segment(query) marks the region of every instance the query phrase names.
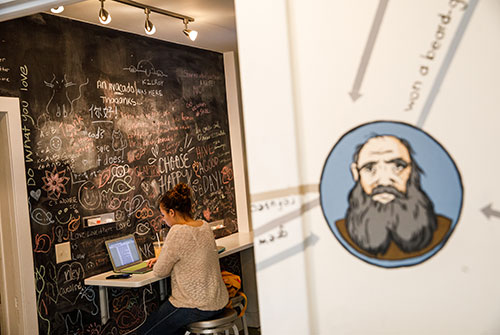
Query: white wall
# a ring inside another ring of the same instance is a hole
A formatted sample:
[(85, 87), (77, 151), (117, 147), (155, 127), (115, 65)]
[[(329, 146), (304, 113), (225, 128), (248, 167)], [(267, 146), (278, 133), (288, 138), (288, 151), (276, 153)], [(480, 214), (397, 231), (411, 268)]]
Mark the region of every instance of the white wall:
[[(309, 330), (286, 332), (293, 334), (500, 334), (500, 286), (498, 282), (500, 261), (495, 248), (500, 237), (500, 217), (487, 218), (480, 210), (490, 203), (499, 211), (496, 172), (500, 159), (497, 153), (499, 114), (497, 98), (500, 74), (500, 2), (493, 0), (483, 0), (473, 9), (474, 2), (466, 1), (474, 11), (425, 120), (421, 122), (422, 114), (455, 36), (459, 36), (460, 23), (466, 13), (459, 8), (463, 5), (449, 0), (401, 1), (388, 2), (360, 89), (361, 97), (353, 102), (350, 94), (380, 1), (307, 1), (293, 0), (276, 2), (254, 1), (251, 6), (242, 0), (236, 0), (236, 8), (250, 187), (252, 196), (291, 186), (319, 184), (324, 163), (335, 144), (351, 129), (365, 123), (380, 120), (400, 121), (417, 126), (437, 140), (452, 157), (461, 174), (464, 191), (463, 207), (457, 225), (446, 245), (431, 258), (419, 265), (389, 269), (365, 263), (347, 251), (333, 235), (319, 205), (304, 213), (297, 224), (302, 225), (306, 262), (298, 261), (293, 268), (287, 261), (277, 262), (264, 270), (280, 274), (279, 278), (257, 273), (264, 334), (279, 334), (283, 326), (284, 315), (308, 302), (310, 321), (289, 317), (287, 322)], [(451, 21), (445, 25), (444, 35), (434, 60), (426, 62), (420, 55), (429, 50), (441, 20), (438, 14), (450, 11)], [(307, 298), (286, 287), (279, 291), (278, 284), (301, 277), (306, 272)], [(418, 79), (422, 81), (421, 89), (411, 111), (406, 111), (413, 82)], [(257, 262), (270, 253), (269, 244), (259, 244), (256, 238)], [(265, 317), (265, 313), (272, 308), (280, 309), (282, 317)], [(302, 204), (320, 195), (317, 191), (301, 197)], [(423, 77), (418, 71), (422, 64), (429, 65), (429, 73)], [(311, 245), (307, 242), (310, 236), (319, 237), (318, 243)]]
[(31, 235), (27, 200), (26, 175), (24, 164), (24, 154), (21, 127), (21, 112), (18, 98), (10, 98), (0, 97), (0, 137), (2, 145), (0, 147), (0, 187), (2, 191), (0, 197), (0, 212), (2, 224), (0, 228), (0, 252), (2, 256), (2, 262), (0, 266), (0, 290), (2, 297), (1, 313), (2, 317), (2, 333), (11, 334), (34, 334), (38, 332), (37, 311), (35, 299), (35, 287), (31, 241)]
[[(249, 185), (252, 201), (257, 198), (261, 200), (260, 205), (267, 205), (266, 201), (292, 194), (290, 190), (296, 188), (300, 181), (298, 166), (297, 144), (294, 138), (296, 123), (294, 112), (293, 91), (288, 48), (287, 31), (288, 27), (285, 2), (281, 1), (235, 1), (239, 53), (240, 57), (241, 82)], [(280, 234), (279, 222), (283, 221), (281, 216), (286, 213), (275, 206), (271, 209), (252, 213), (252, 223), (255, 235), (254, 244), (259, 300), (259, 309), (263, 334), (306, 334), (309, 327), (309, 317), (304, 255), (302, 251), (304, 235), (300, 215), (296, 215), (288, 219), (280, 230), (285, 233)], [(299, 211), (301, 203), (297, 198), (292, 205), (290, 199), (286, 208), (290, 211)], [(265, 192), (279, 190), (269, 196)], [(286, 238), (279, 237), (286, 233)], [(287, 277), (283, 274), (294, 274)]]
[(238, 231), (243, 232), (247, 232), (251, 231), (251, 224), (249, 219), (248, 202), (248, 197), (245, 162), (244, 139), (243, 129), (241, 119), (242, 111), (241, 111), (238, 67), (235, 52), (224, 52), (224, 66), (226, 90), (228, 117), (230, 130), (231, 152), (234, 174), (234, 180), (236, 192), (236, 206), (238, 222)]
[[(236, 54), (232, 52), (226, 52), (224, 55), (224, 64), (229, 125), (230, 129), (231, 151), (234, 175), (236, 205), (238, 224), (238, 232), (243, 232), (247, 233), (252, 231), (251, 221), (249, 215), (249, 200), (247, 186), (246, 159), (246, 154), (244, 148), (244, 131), (242, 121), (241, 99), (240, 92), (238, 67)], [(240, 253), (240, 257), (242, 268), (242, 275), (243, 287), (248, 300), (247, 308), (245, 313), (248, 326), (253, 327), (260, 327), (258, 301), (255, 271), (255, 262), (253, 248)]]

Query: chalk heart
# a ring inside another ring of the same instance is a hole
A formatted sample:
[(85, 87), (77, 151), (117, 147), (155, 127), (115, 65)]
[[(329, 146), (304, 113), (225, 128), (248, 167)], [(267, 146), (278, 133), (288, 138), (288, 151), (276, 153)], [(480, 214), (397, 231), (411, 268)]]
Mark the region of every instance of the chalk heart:
[(38, 201), (41, 195), (41, 190), (39, 189), (35, 190), (37, 191), (31, 190), (30, 193), (31, 197), (37, 201)]
[(85, 272), (83, 267), (81, 263), (77, 262), (73, 262), (69, 264), (65, 264), (58, 269), (57, 276), (58, 289), (59, 296), (74, 305), (79, 297), (81, 292), (84, 288), (83, 281), (85, 276)]

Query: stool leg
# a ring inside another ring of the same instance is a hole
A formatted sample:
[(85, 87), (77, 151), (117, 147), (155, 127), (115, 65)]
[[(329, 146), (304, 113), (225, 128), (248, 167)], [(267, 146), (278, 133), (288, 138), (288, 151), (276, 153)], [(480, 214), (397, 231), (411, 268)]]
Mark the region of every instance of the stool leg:
[(249, 335), (248, 330), (247, 322), (246, 320), (246, 316), (244, 313), (241, 318), (242, 322), (244, 335)]
[(191, 334), (190, 331), (185, 331), (187, 332), (183, 335), (190, 335)]
[(233, 324), (232, 330), (233, 328), (234, 335), (239, 335), (239, 331), (236, 325), (237, 324)]

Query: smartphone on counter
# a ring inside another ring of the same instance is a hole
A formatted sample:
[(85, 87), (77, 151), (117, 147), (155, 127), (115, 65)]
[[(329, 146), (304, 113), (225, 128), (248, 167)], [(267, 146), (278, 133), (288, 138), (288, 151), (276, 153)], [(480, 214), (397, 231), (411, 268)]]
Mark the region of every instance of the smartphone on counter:
[(106, 277), (106, 279), (125, 279), (131, 277), (131, 274), (127, 274), (123, 273), (125, 274), (114, 274)]

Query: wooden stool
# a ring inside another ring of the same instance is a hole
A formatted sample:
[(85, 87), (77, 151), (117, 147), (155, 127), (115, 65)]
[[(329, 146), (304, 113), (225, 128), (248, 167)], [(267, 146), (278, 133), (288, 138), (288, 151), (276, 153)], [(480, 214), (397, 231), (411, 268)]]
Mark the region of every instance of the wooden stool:
[(232, 328), (234, 335), (239, 335), (238, 329), (235, 323), (238, 315), (234, 309), (224, 309), (222, 314), (218, 318), (210, 320), (195, 322), (188, 325), (185, 335), (194, 334), (211, 334), (215, 335), (224, 332), (225, 335), (229, 335)]

